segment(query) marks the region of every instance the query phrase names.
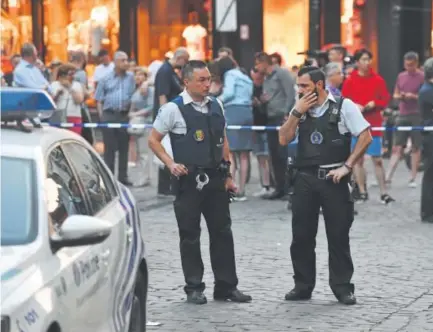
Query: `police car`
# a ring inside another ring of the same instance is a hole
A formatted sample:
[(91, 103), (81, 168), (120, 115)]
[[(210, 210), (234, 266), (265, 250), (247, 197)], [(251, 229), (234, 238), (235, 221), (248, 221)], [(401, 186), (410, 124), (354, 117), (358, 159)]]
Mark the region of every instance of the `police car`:
[(56, 108), (50, 96), (43, 91), (9, 88), (0, 91), (2, 124), (1, 137), (1, 258), (0, 262), (1, 284), (1, 332), (58, 332), (62, 331), (91, 332), (141, 332), (146, 330), (146, 302), (148, 283), (148, 273), (138, 211), (135, 200), (128, 189), (116, 181), (99, 156), (85, 140), (69, 130), (37, 125), (36, 117), (49, 116)]

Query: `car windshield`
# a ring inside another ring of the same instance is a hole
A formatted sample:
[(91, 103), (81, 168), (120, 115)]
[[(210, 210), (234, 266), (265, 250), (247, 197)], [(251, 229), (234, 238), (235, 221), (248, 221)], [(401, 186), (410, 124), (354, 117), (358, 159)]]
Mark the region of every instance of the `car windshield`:
[(36, 238), (37, 232), (37, 201), (35, 184), (36, 180), (36, 173), (34, 160), (15, 158), (1, 156), (1, 197), (1, 246), (14, 245), (23, 245), (31, 242)]

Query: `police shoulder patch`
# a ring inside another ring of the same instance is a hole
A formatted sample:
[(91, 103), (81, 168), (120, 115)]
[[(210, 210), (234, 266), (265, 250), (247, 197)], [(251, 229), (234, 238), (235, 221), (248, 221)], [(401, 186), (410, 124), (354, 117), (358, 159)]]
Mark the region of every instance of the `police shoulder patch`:
[(204, 140), (205, 136), (203, 130), (196, 130), (194, 133), (194, 137), (195, 141), (200, 142)]

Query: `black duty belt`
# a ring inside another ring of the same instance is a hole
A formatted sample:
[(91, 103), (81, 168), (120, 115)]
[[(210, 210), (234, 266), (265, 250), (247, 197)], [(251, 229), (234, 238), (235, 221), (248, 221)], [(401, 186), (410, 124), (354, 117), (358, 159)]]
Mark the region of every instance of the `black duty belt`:
[(303, 167), (298, 169), (299, 172), (302, 173), (314, 176), (321, 180), (325, 180), (327, 179), (327, 175), (330, 171), (341, 167), (341, 165), (333, 167), (325, 167), (316, 166), (310, 167)]

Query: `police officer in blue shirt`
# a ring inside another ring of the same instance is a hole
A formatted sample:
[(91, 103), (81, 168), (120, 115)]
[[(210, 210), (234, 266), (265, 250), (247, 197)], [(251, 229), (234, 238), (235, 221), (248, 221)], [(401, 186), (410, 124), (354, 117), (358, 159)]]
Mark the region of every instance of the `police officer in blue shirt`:
[[(211, 76), (206, 64), (201, 61), (190, 61), (184, 67), (182, 73), (186, 90), (172, 101), (162, 106), (155, 120), (149, 139), (149, 146), (159, 159), (169, 168), (174, 179), (175, 195), (174, 208), (179, 230), (181, 259), (186, 285), (184, 289), (187, 295), (187, 303), (203, 304), (208, 301), (203, 293), (205, 286), (202, 280), (204, 269), (200, 251), (200, 220), (203, 213), (209, 231), (211, 263), (215, 279), (214, 291), (213, 295), (215, 300), (228, 300), (236, 302), (250, 302), (252, 298), (237, 289), (238, 280), (236, 272), (233, 239), (229, 206), (229, 191), (236, 191), (236, 187), (229, 172), (229, 149), (225, 131), (225, 121), (223, 107), (217, 99), (208, 96)], [(160, 141), (169, 133), (173, 152), (173, 160), (165, 150)]]
[[(372, 140), (369, 129), (370, 125), (364, 118), (359, 109), (351, 100), (337, 98), (325, 89), (325, 75), (318, 67), (304, 67), (298, 73), (297, 82), (299, 98), (287, 121), (280, 130), (279, 135), (280, 144), (286, 145), (298, 135), (297, 155), (294, 165), (296, 171), (292, 201), (292, 234), (291, 255), (294, 272), (295, 287), (285, 297), (288, 301), (307, 299), (311, 298), (316, 279), (315, 254), (316, 237), (318, 225), (319, 211), (322, 207), (328, 241), (329, 259), (329, 280), (331, 289), (338, 300), (345, 305), (355, 304), (354, 285), (350, 282), (354, 271), (350, 250), (349, 233), (354, 217), (354, 206), (349, 187), (350, 174), (354, 164), (363, 154)], [(353, 151), (351, 152), (351, 135), (359, 138)]]

